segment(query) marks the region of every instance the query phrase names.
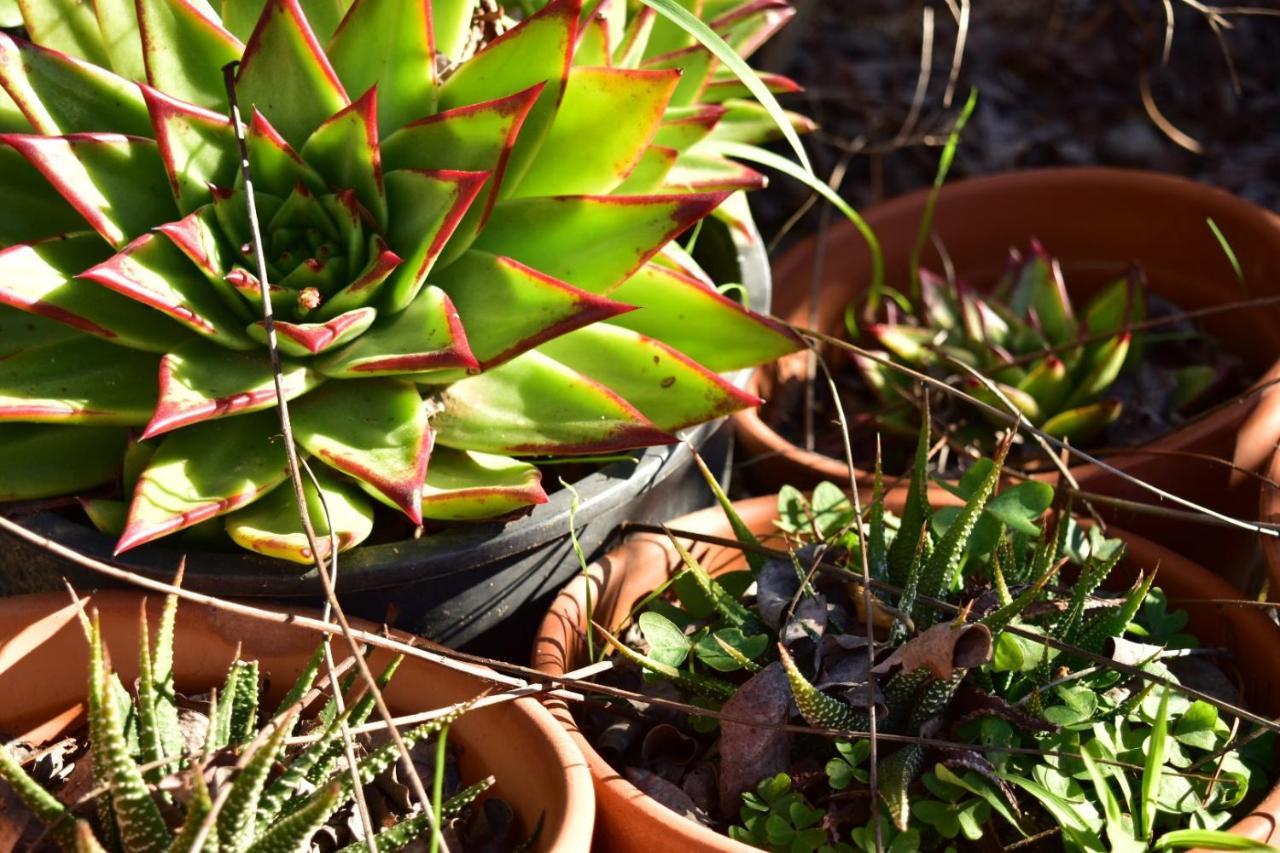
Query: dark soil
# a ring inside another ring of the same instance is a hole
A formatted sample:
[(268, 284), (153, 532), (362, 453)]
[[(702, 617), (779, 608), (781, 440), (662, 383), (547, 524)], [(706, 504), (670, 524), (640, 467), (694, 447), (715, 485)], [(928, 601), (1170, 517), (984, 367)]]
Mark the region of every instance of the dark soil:
[[(846, 150), (854, 152), (841, 193), (861, 207), (930, 184), (936, 167), (937, 151), (970, 87), (978, 88), (980, 101), (952, 169), (952, 179), (991, 174), (1002, 170), (1059, 165), (1110, 165), (1166, 171), (1209, 183), (1274, 210), (1280, 200), (1280, 17), (1231, 16), (1219, 42), (1205, 15), (1180, 0), (1172, 0), (1175, 24), (1167, 64), (1161, 62), (1167, 20), (1160, 0), (1055, 0), (972, 3), (965, 50), (950, 108), (943, 104), (959, 27), (945, 2), (880, 0), (796, 0), (800, 13), (754, 64), (792, 77), (808, 88), (786, 104), (813, 117), (823, 126), (807, 145), (819, 175), (827, 176)], [(776, 178), (769, 191), (752, 200), (764, 235), (771, 240), (809, 193), (793, 181)], [(904, 133), (920, 68), (922, 21), (925, 7), (934, 9), (933, 69), (916, 124)], [(1179, 145), (1154, 122), (1143, 105), (1144, 76), (1157, 109), (1174, 128), (1192, 139), (1198, 153)], [(792, 237), (815, 231), (821, 214), (815, 209), (794, 229)], [(1240, 88), (1233, 88), (1232, 66)]]

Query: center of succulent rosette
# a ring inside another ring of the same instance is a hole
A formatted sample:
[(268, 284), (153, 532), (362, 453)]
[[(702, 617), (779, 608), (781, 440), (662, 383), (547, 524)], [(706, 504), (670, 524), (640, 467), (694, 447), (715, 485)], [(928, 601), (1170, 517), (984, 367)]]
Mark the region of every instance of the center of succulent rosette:
[[(352, 190), (320, 193), (300, 182), (286, 198), (258, 191), (254, 195), (259, 220), (273, 313), (285, 321), (320, 321), (361, 305), (351, 288), (376, 271), (387, 251), (387, 244), (372, 216), (361, 206)], [(235, 259), (226, 280), (255, 308), (261, 310), (261, 293), (252, 238), (244, 224), (244, 193), (238, 192), (215, 192), (215, 213), (229, 244), (235, 247)]]

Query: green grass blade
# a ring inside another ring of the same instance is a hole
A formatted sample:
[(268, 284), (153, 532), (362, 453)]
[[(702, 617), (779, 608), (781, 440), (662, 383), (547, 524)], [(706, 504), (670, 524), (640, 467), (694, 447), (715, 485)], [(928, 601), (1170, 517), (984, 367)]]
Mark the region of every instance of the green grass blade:
[(919, 300), (921, 294), (920, 265), (922, 255), (932, 229), (937, 199), (951, 167), (962, 132), (977, 104), (977, 90), (972, 89), (951, 132), (940, 156), (937, 172), (925, 205), (910, 262), (910, 274), (913, 300)]
[(738, 542), (744, 546), (744, 556), (753, 574), (757, 574), (768, 559), (760, 549), (763, 545), (742, 519), (718, 481), (695, 449), (692, 451), (694, 460), (705, 481), (725, 514)]
[(868, 305), (874, 307), (885, 291), (883, 250), (877, 236), (860, 214), (827, 184), (819, 179), (809, 170), (801, 169), (792, 161), (759, 147), (736, 142), (716, 141), (716, 148), (724, 156), (755, 163), (782, 173), (800, 182), (831, 204), (852, 223), (866, 242), (871, 255), (872, 269), (871, 282), (868, 292)]
[(1280, 853), (1280, 848), (1243, 836), (1220, 830), (1190, 829), (1184, 829), (1167, 832), (1151, 846), (1153, 850), (1160, 850), (1193, 848), (1213, 850), (1271, 851), (1271, 853)]
[(1141, 785), (1140, 832), (1143, 838), (1150, 841), (1154, 834), (1154, 825), (1157, 807), (1157, 794), (1165, 761), (1168, 735), (1168, 707), (1171, 690), (1164, 688), (1150, 737)]
[(703, 21), (675, 0), (641, 0), (647, 5), (691, 35), (718, 59), (743, 83), (754, 98), (763, 106), (794, 152), (799, 163), (805, 173), (812, 175), (812, 167), (798, 134), (787, 118), (785, 112), (767, 86), (741, 56)]

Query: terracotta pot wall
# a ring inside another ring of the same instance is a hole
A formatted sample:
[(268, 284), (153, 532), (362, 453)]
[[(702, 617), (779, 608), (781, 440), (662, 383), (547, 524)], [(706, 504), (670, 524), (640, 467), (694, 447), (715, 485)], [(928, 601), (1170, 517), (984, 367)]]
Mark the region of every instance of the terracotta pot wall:
[[(588, 761), (596, 786), (598, 809), (596, 831), (601, 850), (623, 853), (659, 850), (704, 851), (746, 851), (752, 849), (669, 812), (618, 775), (579, 733), (566, 704), (553, 700), (547, 704), (572, 735)], [(1275, 672), (1275, 650), (1280, 649), (1280, 629), (1255, 610), (1205, 605), (1183, 605), (1190, 615), (1189, 628), (1205, 646), (1219, 645), (1242, 652), (1235, 657), (1250, 709), (1270, 716), (1280, 715), (1280, 681)], [(681, 563), (670, 544), (654, 536), (637, 536), (590, 567), (593, 617), (597, 623), (617, 628), (637, 602), (679, 570)], [(1128, 587), (1138, 570), (1159, 565), (1158, 584), (1171, 599), (1234, 598), (1235, 590), (1204, 568), (1140, 536), (1112, 530), (1127, 542), (1129, 556), (1108, 584), (1116, 588)], [(547, 674), (561, 674), (587, 663), (585, 640), (586, 579), (579, 578), (569, 585), (555, 601), (541, 627), (533, 655), (533, 665)], [(1275, 786), (1256, 812), (1233, 827), (1233, 831), (1273, 843), (1280, 839), (1280, 788)], [(721, 537), (733, 537), (721, 510), (715, 507), (668, 522), (672, 530), (688, 530)], [(768, 495), (734, 504), (753, 531), (762, 536), (772, 531), (777, 498)], [(744, 567), (740, 551), (694, 543), (690, 545), (708, 570), (719, 573)]]
[[(1210, 216), (1222, 229), (1240, 261), (1250, 297), (1280, 294), (1280, 218), (1230, 195), (1192, 182), (1152, 173), (1105, 169), (1061, 169), (1012, 173), (948, 185), (939, 198), (934, 226), (959, 274), (977, 286), (989, 286), (1000, 274), (1009, 248), (1037, 237), (1062, 264), (1073, 297), (1080, 300), (1111, 280), (1134, 259), (1144, 265), (1153, 290), (1188, 311), (1244, 299), (1232, 267), (1204, 221)], [(1203, 454), (1227, 460), (1244, 471), (1192, 458), (1131, 453), (1108, 457), (1108, 462), (1172, 492), (1239, 518), (1253, 518), (1258, 500), (1257, 480), (1246, 473), (1264, 469), (1280, 435), (1280, 392), (1266, 392), (1207, 415), (1153, 445), (1153, 449)], [(742, 460), (764, 457), (743, 469), (758, 490), (773, 491), (785, 484), (809, 488), (822, 479), (842, 481), (849, 475), (842, 461), (802, 452), (765, 425), (754, 410), (736, 416)], [(1253, 534), (1108, 510), (1117, 523), (1197, 558), (1224, 577), (1240, 579), (1256, 547)], [(839, 333), (843, 309), (867, 284), (870, 266), (868, 249), (851, 225), (841, 223), (828, 233), (822, 260), (815, 325), (824, 332)], [(1280, 379), (1280, 306), (1228, 312), (1204, 319), (1203, 326), (1243, 359), (1254, 376)], [(888, 284), (904, 287), (909, 279), (909, 259), (926, 194), (915, 193), (872, 208), (865, 216), (883, 243)], [(815, 237), (788, 252), (775, 269), (777, 315), (799, 325), (811, 326), (810, 287), (817, 264)], [(1090, 465), (1073, 469), (1085, 489), (1131, 500), (1156, 502), (1155, 496)], [(767, 398), (773, 390), (777, 372), (761, 370), (754, 390)], [(782, 376), (804, 375), (802, 355), (780, 366)], [(932, 245), (923, 259), (926, 267), (942, 268)]]
[[(532, 831), (542, 814), (546, 816), (538, 850), (585, 851), (592, 834), (594, 803), (590, 778), (581, 755), (548, 713), (532, 698), (471, 711), (451, 726), (450, 737), (462, 746), (461, 763), (464, 777), (474, 780), (493, 773), (497, 780), (494, 790), (516, 810), (523, 828)], [(57, 735), (80, 716), (88, 671), (87, 647), (75, 613), (64, 593), (0, 599), (0, 732), (42, 741)], [(269, 683), (265, 708), (273, 709), (295, 680), (317, 645), (318, 634), (300, 627), (268, 623), (185, 602), (179, 606), (175, 658), (177, 689), (195, 693), (221, 684), (239, 643), (243, 660), (258, 660)], [(487, 682), (417, 659), (406, 659), (384, 695), (394, 714), (410, 714), (477, 697)], [(103, 592), (91, 596), (89, 605), (99, 610), (112, 664), (127, 685), (137, 677), (138, 621), (141, 596), (127, 592)], [(147, 616), (153, 631), (160, 615), (160, 596), (151, 596)], [(389, 652), (376, 652), (370, 664), (377, 672), (390, 658)], [(344, 658), (342, 639), (335, 641), (335, 656)]]

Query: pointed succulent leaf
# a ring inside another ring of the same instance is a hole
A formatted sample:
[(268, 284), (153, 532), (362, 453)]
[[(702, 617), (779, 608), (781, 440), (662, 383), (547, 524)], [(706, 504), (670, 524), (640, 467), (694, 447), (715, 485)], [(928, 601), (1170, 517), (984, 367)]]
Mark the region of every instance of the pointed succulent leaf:
[(237, 97), (243, 109), (253, 108), (261, 112), (293, 147), (299, 146), (330, 117), (348, 105), (349, 98), (311, 28), (298, 0), (268, 0), (256, 27), (245, 48), (242, 62), (236, 78)]
[(541, 485), (541, 471), (532, 464), (509, 457), (437, 446), (433, 451), (423, 490), (422, 518), (451, 521), (469, 521), (503, 516), (548, 501), (547, 496)]
[(384, 135), (435, 112), (435, 60), (432, 42), (432, 18), (441, 4), (412, 0), (356, 0), (329, 44), (327, 53), (347, 92), (364, 92), (379, 84), (378, 130)]
[[(138, 767), (129, 751), (119, 710), (115, 702), (107, 700), (100, 704), (101, 721), (95, 728), (96, 736), (91, 739), (95, 757), (95, 765), (101, 762), (110, 790), (111, 801), (121, 838), (127, 849), (141, 853), (164, 853), (171, 839), (171, 835)], [(103, 683), (98, 689), (106, 690)]]
[(1018, 390), (1028, 395), (1035, 401), (1040, 412), (1048, 414), (1056, 412), (1071, 391), (1070, 375), (1062, 360), (1053, 355), (1049, 355), (1034, 365), (1017, 385)]
[(747, 190), (762, 189), (767, 183), (766, 178), (760, 173), (735, 161), (717, 155), (705, 153), (689, 153), (682, 156), (666, 176), (662, 189), (669, 191), (675, 190), (693, 192)]
[(653, 141), (654, 145), (672, 148), (682, 152), (691, 148), (697, 143), (707, 138), (723, 117), (726, 111), (724, 107), (712, 105), (693, 107), (685, 107), (667, 110), (666, 116)]
[(645, 671), (665, 678), (683, 690), (719, 704), (728, 701), (737, 691), (737, 686), (731, 683), (715, 677), (698, 674), (681, 669), (634, 650), (617, 638), (600, 627), (596, 626), (607, 642), (625, 659)]
[(629, 68), (638, 67), (646, 54), (649, 40), (656, 25), (658, 17), (654, 9), (643, 4), (636, 13), (631, 15), (625, 25), (621, 39), (614, 51), (613, 64), (618, 67)]
[(630, 306), (574, 288), (511, 259), (472, 250), (434, 276), (432, 281), (448, 294), (456, 307), (464, 329), (469, 330), (468, 342), (480, 366), (486, 369), (521, 354), (542, 342), (631, 310)]
[(119, 247), (156, 224), (174, 219), (177, 211), (167, 185), (166, 175), (157, 145), (153, 140), (108, 133), (92, 133), (61, 136), (45, 136), (10, 134), (0, 135), (0, 143), (14, 149), (39, 170), (53, 187), (79, 212), (86, 222), (113, 245)]
[(693, 194), (678, 196), (587, 196), (515, 199), (497, 204), (484, 231), (477, 239), (474, 247), (512, 258), (589, 292), (607, 294), (624, 281), (659, 251), (664, 244), (711, 211), (725, 198), (724, 194)]
[[(779, 125), (765, 107), (757, 102), (730, 98), (721, 105), (725, 110), (724, 115), (709, 135), (710, 139), (717, 141), (743, 143), (751, 145), (758, 145), (782, 139), (784, 134)], [(794, 132), (801, 134), (811, 133), (817, 129), (817, 125), (805, 115), (787, 111), (783, 113), (784, 118)]]
[(72, 817), (68, 809), (25, 771), (21, 765), (11, 754), (5, 745), (0, 744), (0, 780), (6, 783), (23, 803), (65, 848), (72, 839)]
[(0, 301), (0, 361), (29, 350), (66, 342), (70, 340), (82, 338), (82, 334), (70, 327), (35, 314), (9, 307)]
[(1122, 410), (1122, 405), (1118, 400), (1106, 399), (1098, 402), (1062, 411), (1043, 423), (1040, 428), (1047, 434), (1059, 438), (1069, 438), (1074, 445), (1079, 446), (1087, 443), (1100, 435), (1107, 426), (1118, 419)]
[(283, 449), (274, 437), (279, 431), (276, 414), (269, 411), (227, 419), (223, 422), (198, 424), (166, 436), (139, 481), (131, 503), (128, 524), (117, 545), (117, 554), (204, 520), (229, 512), (257, 499), (284, 480), (287, 475)]
[(352, 343), (325, 356), (317, 362), (317, 368), (326, 375), (344, 379), (417, 373), (450, 368), (476, 368), (477, 363), (469, 347), (455, 308), (447, 295), (437, 287), (429, 286), (421, 290), (408, 308), (369, 329)]
[(10, 245), (34, 242), (68, 233), (86, 230), (87, 226), (78, 212), (44, 179), (43, 175), (20, 154), (11, 148), (0, 146), (0, 242)]
[(718, 61), (709, 51), (698, 45), (647, 59), (642, 63), (642, 67), (649, 70), (678, 69), (682, 72), (680, 81), (670, 100), (672, 106), (688, 106), (696, 104), (710, 72), (717, 66)]
[(433, 441), (426, 411), (418, 391), (411, 383), (390, 379), (362, 379), (329, 383), (318, 391), (308, 395), (290, 408), (297, 441), (311, 454), (333, 468), (354, 478), (375, 495), (404, 511), (415, 524), (421, 522), (420, 508), (424, 478), (432, 452)]
[(356, 197), (382, 229), (387, 225), (387, 202), (384, 194), (379, 146), (378, 115), (378, 88), (369, 89), (353, 103), (325, 121), (307, 140), (300, 152), (303, 159), (314, 167), (330, 185), (354, 190)]
[(529, 111), (537, 101), (545, 85), (540, 83), (529, 88), (495, 100), (463, 106), (421, 119), (390, 135), (382, 145), (383, 167), (388, 171), (404, 169), (434, 171), (461, 170), (490, 173), (491, 177), (483, 186), (458, 225), (441, 259), (446, 264), (466, 250), (485, 221), (504, 183), (508, 161)]
[(849, 730), (862, 730), (866, 728), (867, 721), (865, 713), (838, 699), (821, 692), (801, 673), (785, 647), (780, 644), (778, 650), (793, 696), (801, 715), (808, 724), (815, 727)]
[(225, 108), (227, 99), (222, 68), (227, 64), (239, 60), (244, 49), (239, 40), (225, 29), (197, 0), (136, 0), (147, 79), (151, 86), (172, 96), (200, 106), (220, 111)]
[[(938, 598), (950, 587), (969, 539), (988, 500), (997, 486), (1009, 446), (1006, 441), (998, 450), (988, 475), (981, 482), (933, 549), (922, 572), (919, 590), (921, 594)], [(932, 623), (935, 612), (931, 606), (920, 604), (916, 608), (917, 624), (926, 627)]]
[(477, 376), (467, 377), (446, 387), (440, 394), (445, 409), (432, 419), (440, 445), (500, 454), (601, 453), (674, 442), (674, 437), (654, 426), (643, 415), (613, 391), (534, 350)]
[(1109, 339), (1087, 351), (1081, 365), (1085, 371), (1078, 379), (1063, 406), (1069, 408), (1079, 407), (1093, 402), (1113, 385), (1123, 368), (1128, 357), (1132, 335), (1126, 332)]
[[(716, 73), (708, 84), (701, 97), (701, 102), (715, 104), (733, 98), (750, 98), (750, 93), (743, 82), (730, 72)], [(759, 71), (758, 75), (769, 91), (775, 94), (794, 94), (803, 91), (803, 87), (795, 81), (780, 74)]]
[[(277, 399), (271, 361), (265, 351), (231, 352), (198, 339), (178, 348), (161, 358), (159, 373), (159, 401), (142, 436), (146, 439), (203, 421), (276, 407)], [(305, 364), (282, 359), (281, 382), (287, 399), (298, 397), (318, 385), (322, 378)]]
[(256, 838), (247, 849), (249, 853), (292, 853), (306, 846), (310, 839), (339, 806), (342, 789), (340, 783), (334, 781), (320, 791), (303, 806), (282, 819), (272, 823), (268, 829)]
[(259, 110), (254, 108), (246, 136), (246, 140), (255, 187), (273, 195), (281, 197), (287, 196), (297, 185), (302, 184), (317, 192), (324, 190), (324, 179), (309, 165), (300, 156)]
[(681, 153), (675, 149), (656, 145), (652, 145), (647, 148), (629, 174), (614, 190), (615, 195), (642, 195), (655, 193), (665, 186), (667, 176), (675, 165)]
[(185, 817), (167, 853), (193, 853), (194, 843), (213, 805), (203, 774), (192, 774), (192, 791), (190, 800), (187, 804)]
[(907, 574), (918, 546), (918, 537), (928, 536), (927, 524), (931, 511), (928, 500), (929, 479), (927, 469), (931, 432), (929, 415), (927, 405), (923, 416), (907, 493), (897, 536), (889, 549), (889, 569), (891, 582), (902, 587), (907, 579)]
[(1039, 244), (1033, 241), (1030, 253), (1017, 271), (1010, 303), (1015, 314), (1022, 316), (1033, 310), (1040, 331), (1050, 343), (1056, 346), (1067, 343), (1076, 335), (1076, 323), (1060, 267), (1057, 262), (1049, 256)]
[(104, 47), (109, 57), (111, 70), (121, 77), (131, 81), (146, 80), (145, 62), (135, 0), (94, 0), (91, 4), (96, 16)]
[(610, 324), (633, 330), (666, 343), (713, 371), (722, 372), (759, 365), (804, 347), (803, 340), (784, 325), (768, 317), (751, 311), (692, 277), (649, 262), (610, 294), (611, 298), (641, 309), (609, 319)]
[(229, 793), (216, 819), (216, 828), (220, 849), (228, 851), (245, 851), (250, 845), (254, 836), (257, 803), (273, 765), (282, 748), (289, 726), (282, 720), (266, 742), (251, 755), (236, 777)]
[(729, 626), (739, 629), (745, 634), (755, 634), (765, 630), (753, 613), (706, 571), (700, 563), (676, 537), (668, 532), (668, 538), (697, 587), (710, 603), (715, 611)]
[(104, 68), (111, 67), (92, 4), (71, 0), (18, 0), (26, 33), (33, 42)]
[(619, 394), (660, 429), (671, 432), (758, 405), (761, 401), (666, 344), (618, 326), (595, 324), (547, 341), (538, 348), (540, 352), (597, 381)]
[(27, 500), (78, 492), (109, 481), (118, 475), (127, 435), (126, 428), (52, 425), (22, 423), (18, 424), (0, 424), (0, 501)]
[(0, 421), (113, 425), (137, 425), (145, 422), (155, 405), (156, 395), (151, 380), (158, 360), (155, 355), (114, 345), (93, 337), (81, 336), (74, 339), (31, 349), (0, 360)]
[[(562, 100), (546, 139), (511, 197), (578, 194), (605, 194), (616, 188), (639, 163), (661, 122), (665, 107), (679, 79), (679, 73), (673, 70), (657, 71), (576, 67), (569, 72)], [(584, 138), (592, 140), (591, 146), (582, 146)]]
[(174, 196), (182, 213), (190, 213), (208, 202), (210, 198), (209, 186), (229, 186), (235, 181), (239, 165), (234, 136), (229, 119), (222, 114), (184, 102), (149, 86), (142, 89)]
[(228, 349), (254, 349), (253, 341), (243, 332), (243, 324), (211, 286), (204, 275), (171, 240), (157, 233), (148, 233), (136, 239), (113, 257), (80, 273), (82, 277), (153, 308), (209, 340)]
[[(146, 611), (146, 600), (142, 599), (139, 611), (139, 673), (136, 685), (140, 755), (144, 765), (156, 764), (165, 756), (157, 715), (157, 699), (154, 669), (151, 653), (150, 634)], [(162, 764), (143, 771), (148, 783), (155, 784), (164, 774), (166, 769)]]
[[(377, 312), (372, 307), (352, 309), (324, 323), (294, 323), (275, 321), (274, 326), (280, 351), (288, 356), (305, 357), (322, 353), (346, 344), (357, 338), (369, 328), (376, 318)], [(265, 321), (257, 321), (247, 329), (249, 336), (260, 343), (266, 343), (268, 339)]]
[(357, 489), (320, 469), (314, 472), (322, 488), (318, 491), (309, 478), (304, 481), (308, 510), (315, 531), (318, 555), (313, 554), (301, 523), (296, 497), (292, 488), (285, 483), (251, 505), (226, 517), (226, 530), (231, 539), (246, 550), (304, 565), (312, 565), (316, 558), (327, 560), (332, 552), (331, 529), (340, 552), (357, 546), (370, 535), (373, 524), (373, 513), (368, 499)]
[(1083, 314), (1085, 327), (1091, 335), (1117, 334), (1134, 324), (1144, 321), (1147, 315), (1143, 282), (1140, 272), (1135, 271), (1114, 281), (1098, 292), (1085, 307)]
[(404, 262), (393, 274), (383, 296), (384, 305), (393, 312), (403, 310), (417, 296), (429, 272), (488, 177), (488, 173), (445, 171), (399, 170), (385, 176), (391, 223), (388, 239), (390, 246)]
[(519, 26), (505, 33), (463, 64), (444, 82), (439, 95), (439, 109), (447, 110), (511, 95), (538, 84), (545, 84), (536, 103), (524, 120), (520, 137), (508, 163), (506, 188), (512, 189), (517, 185), (545, 137), (561, 97), (569, 69), (582, 0), (554, 0)]
[[(405, 848), (430, 831), (435, 817), (425, 810), (417, 814), (403, 819), (377, 833), (374, 838), (373, 849), (393, 853)], [(441, 805), (439, 819), (446, 821), (460, 814), (490, 788), (495, 782), (494, 777), (490, 776), (459, 791)], [(366, 853), (372, 848), (368, 842), (360, 841), (340, 849), (339, 853)]]
[(132, 82), (101, 67), (41, 46), (0, 34), (0, 84), (35, 129), (41, 133), (53, 135), (81, 132), (108, 131), (143, 136), (150, 135), (151, 129), (145, 105), (137, 88)]
[(896, 827), (903, 832), (907, 831), (910, 814), (909, 787), (924, 766), (927, 751), (924, 746), (917, 744), (907, 744), (891, 755), (881, 761), (878, 767), (878, 794), (889, 810), (891, 819)]

